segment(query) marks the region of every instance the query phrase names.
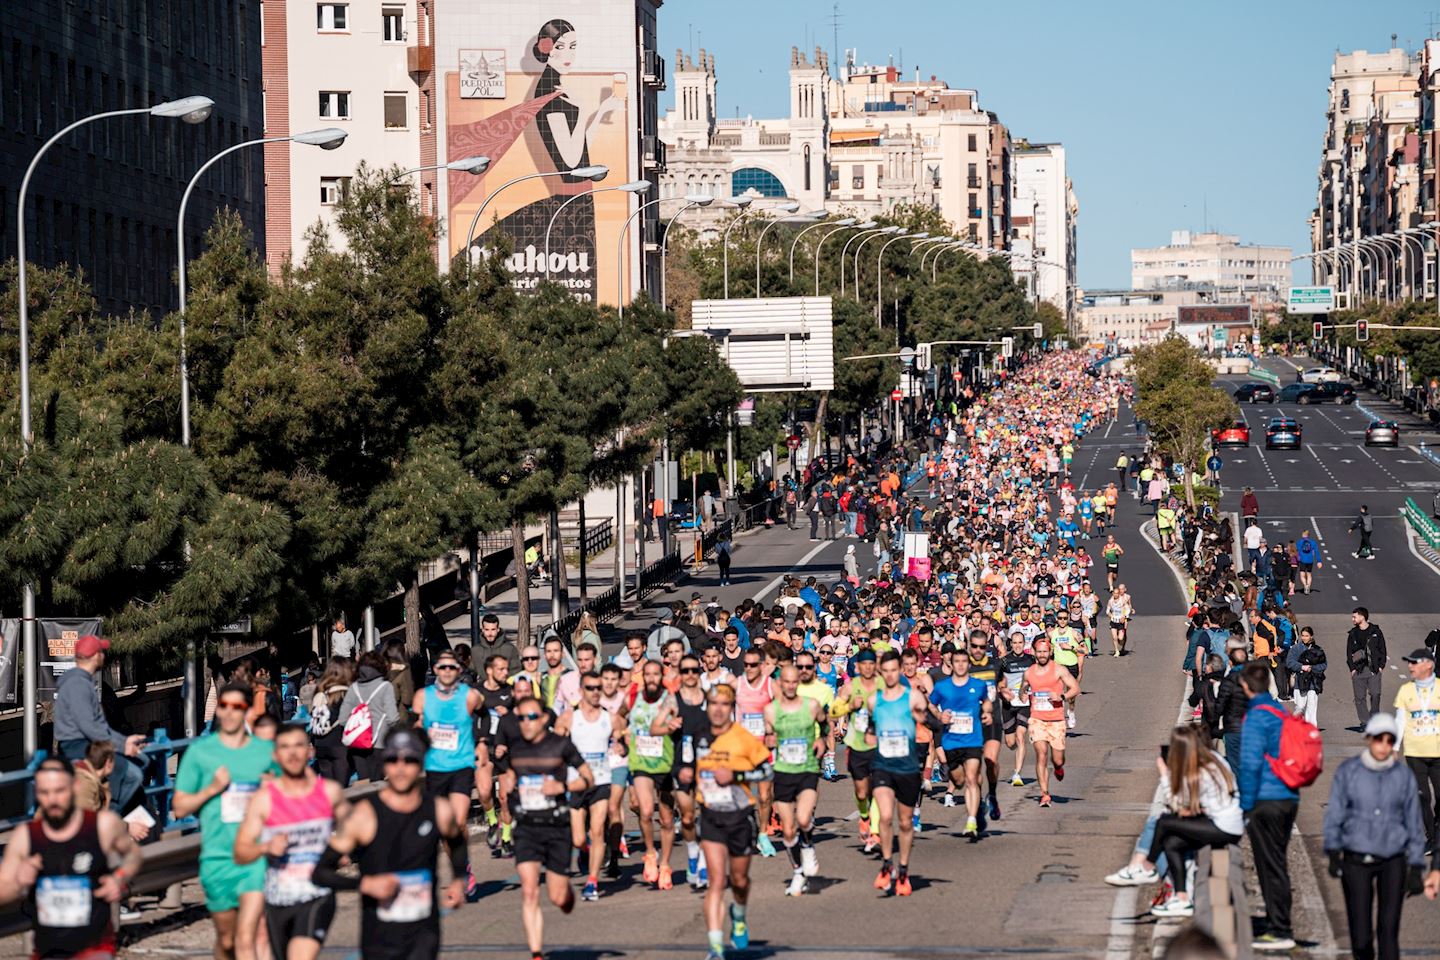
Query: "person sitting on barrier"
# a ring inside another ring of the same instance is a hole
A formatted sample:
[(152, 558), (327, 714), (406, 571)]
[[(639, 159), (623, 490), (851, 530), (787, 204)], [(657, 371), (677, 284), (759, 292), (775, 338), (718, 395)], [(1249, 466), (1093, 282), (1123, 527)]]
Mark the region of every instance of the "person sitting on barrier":
[(61, 674), (56, 687), (54, 703), (54, 732), (56, 752), (70, 762), (83, 759), (91, 743), (102, 740), (112, 743), (116, 752), (116, 767), (110, 778), (111, 808), (117, 813), (124, 813), (133, 804), (143, 780), (139, 758), (146, 738), (142, 735), (126, 735), (112, 728), (105, 718), (95, 680), (105, 664), (109, 641), (93, 635), (84, 635), (75, 642), (75, 667)]

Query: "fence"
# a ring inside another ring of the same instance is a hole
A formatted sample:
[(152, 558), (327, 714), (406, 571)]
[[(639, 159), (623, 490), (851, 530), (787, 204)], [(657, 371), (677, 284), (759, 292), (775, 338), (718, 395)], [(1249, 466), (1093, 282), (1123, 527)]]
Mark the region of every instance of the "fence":
[(1268, 383), (1273, 387), (1279, 388), (1280, 384), (1279, 377), (1273, 373), (1257, 365), (1252, 365), (1249, 371), (1249, 376), (1257, 380)]
[(1440, 552), (1440, 529), (1429, 514), (1416, 503), (1413, 498), (1407, 498), (1401, 509), (1401, 514), (1420, 537), (1433, 550)]

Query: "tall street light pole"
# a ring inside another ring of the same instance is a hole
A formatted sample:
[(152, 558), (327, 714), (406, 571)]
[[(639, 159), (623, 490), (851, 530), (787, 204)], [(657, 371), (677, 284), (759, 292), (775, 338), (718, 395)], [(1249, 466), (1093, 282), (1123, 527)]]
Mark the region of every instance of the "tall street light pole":
[[(97, 120), (121, 116), (142, 115), (181, 120), (189, 124), (197, 124), (209, 118), (215, 104), (209, 97), (193, 96), (159, 104), (153, 107), (108, 111), (82, 118), (62, 128), (41, 146), (28, 165), (19, 189), (17, 207), (17, 245), (18, 273), (17, 277), (20, 381), (20, 437), (24, 451), (28, 454), (32, 445), (29, 372), (27, 263), (25, 243), (25, 201), (30, 180), (40, 160), (49, 148), (74, 129)], [(38, 666), (34, 583), (27, 580), (23, 586), (22, 607), (22, 654), (24, 662), (23, 697), (23, 748), (28, 761), (38, 748)]]
[[(900, 231), (900, 227), (890, 226), (871, 230), (866, 228), (848, 238), (842, 249), (840, 267), (840, 293), (842, 297), (845, 292), (845, 266), (849, 255), (848, 252), (851, 244), (858, 240), (863, 244), (870, 236), (894, 234)], [(858, 274), (855, 278), (854, 291), (855, 298), (859, 299)]]
[(731, 231), (750, 214), (757, 211), (748, 209), (753, 201), (753, 197), (740, 195), (732, 198), (731, 202), (741, 208), (741, 212), (726, 227), (722, 234), (722, 251), (723, 299), (729, 299), (728, 276), (728, 264), (729, 236)]
[(547, 281), (552, 271), (550, 264), (551, 247), (550, 242), (552, 230), (560, 215), (569, 204), (581, 198), (605, 192), (620, 191), (637, 194), (643, 194), (649, 190), (651, 186), (650, 181), (634, 181), (614, 186), (593, 189), (570, 196), (558, 206), (548, 222), (545, 234), (544, 246), (545, 254), (544, 273)]
[(784, 222), (804, 222), (801, 216), (791, 216), (798, 208), (798, 203), (788, 202), (776, 208), (787, 215), (770, 219), (762, 228), (757, 239), (756, 250), (756, 279), (754, 297), (759, 298), (761, 291), (761, 256), (764, 237), (769, 230), (779, 223)]
[(817, 243), (814, 255), (814, 295), (819, 297), (821, 251), (825, 242), (832, 236), (846, 229), (853, 229), (857, 231), (863, 231), (875, 227), (875, 221), (870, 220), (863, 223), (857, 224), (852, 227), (838, 226), (834, 229), (824, 234)]
[(660, 243), (661, 264), (660, 283), (660, 306), (662, 310), (668, 309), (668, 298), (666, 280), (666, 271), (668, 251), (668, 242), (672, 227), (682, 214), (693, 207), (708, 207), (718, 198), (705, 194), (694, 194), (685, 196), (685, 202), (667, 222)]
[[(864, 246), (877, 237), (884, 236), (899, 235), (904, 233), (904, 228), (896, 226), (887, 229), (875, 235), (867, 237), (859, 242), (856, 247), (856, 252), (854, 256), (854, 267), (853, 274), (854, 298), (858, 300), (860, 295), (860, 279), (859, 274), (860, 260)], [(881, 243), (889, 243), (888, 239)]]
[(596, 182), (602, 181), (608, 175), (609, 169), (606, 165), (593, 165), (570, 170), (548, 171), (524, 175), (507, 181), (485, 198), (474, 215), (468, 229), (465, 250), (467, 269), (471, 262), (471, 251), (474, 241), (475, 231), (485, 210), (494, 198), (507, 188), (521, 182), (533, 179), (568, 175)]
[[(886, 251), (893, 244), (901, 240), (923, 240), (929, 236), (928, 232), (919, 232), (912, 234), (908, 234), (895, 237), (883, 243), (877, 256), (877, 329), (882, 325), (883, 307), (882, 299), (883, 285), (883, 258)], [(897, 316), (897, 339), (899, 328)]]
[(416, 173), (431, 171), (441, 169), (478, 175), (486, 171), (491, 161), (487, 156), (473, 156), (446, 163), (420, 166), (404, 170), (388, 181), (391, 185)]
[(788, 262), (788, 272), (790, 283), (794, 282), (794, 261), (795, 251), (801, 238), (809, 231), (825, 225), (842, 226), (847, 226), (855, 223), (855, 217), (847, 218), (829, 223), (823, 219), (824, 211), (819, 211), (821, 215), (817, 222), (798, 231), (793, 239), (789, 249)]

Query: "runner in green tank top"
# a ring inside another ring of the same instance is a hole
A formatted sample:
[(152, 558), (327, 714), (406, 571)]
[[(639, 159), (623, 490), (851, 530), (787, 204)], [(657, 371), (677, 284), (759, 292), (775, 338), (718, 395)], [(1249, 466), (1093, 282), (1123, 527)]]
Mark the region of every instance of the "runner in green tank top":
[[(642, 870), (642, 880), (664, 890), (672, 887), (671, 871), (668, 865), (673, 844), (675, 811), (673, 773), (675, 750), (674, 735), (680, 730), (681, 724), (675, 699), (664, 687), (662, 666), (658, 661), (648, 660), (643, 662), (640, 685), (635, 690), (628, 714), (629, 766), (645, 851)], [(660, 824), (659, 850), (657, 856), (653, 818), (658, 809)]]
[(774, 806), (780, 817), (784, 845), (794, 873), (786, 892), (789, 897), (805, 893), (807, 879), (819, 871), (813, 843), (813, 817), (818, 795), (820, 756), (826, 751), (822, 728), (828, 721), (824, 708), (814, 699), (799, 696), (800, 672), (793, 664), (787, 664), (780, 669), (778, 696), (763, 708), (768, 744), (774, 752)]
[(844, 740), (847, 750), (847, 767), (853, 783), (856, 806), (860, 814), (859, 825), (860, 837), (868, 854), (878, 843), (878, 810), (873, 807), (871, 797), (871, 773), (876, 747), (865, 742), (866, 734), (871, 732), (873, 725), (868, 705), (870, 696), (881, 686), (877, 674), (877, 657), (873, 649), (867, 647), (860, 650), (853, 658), (856, 674), (831, 705), (830, 712), (833, 718), (850, 717)]

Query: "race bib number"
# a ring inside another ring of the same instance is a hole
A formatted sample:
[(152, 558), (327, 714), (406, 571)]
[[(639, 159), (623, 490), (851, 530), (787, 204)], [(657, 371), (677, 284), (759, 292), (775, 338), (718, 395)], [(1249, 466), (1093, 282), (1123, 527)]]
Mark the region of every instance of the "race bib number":
[(713, 809), (724, 809), (732, 807), (734, 803), (733, 794), (729, 786), (723, 786), (716, 784), (713, 771), (701, 771), (699, 783), (704, 804)]
[(898, 758), (906, 756), (910, 751), (910, 740), (903, 732), (898, 734), (881, 734), (878, 739), (879, 755), (886, 758)]
[(745, 713), (742, 718), (742, 724), (744, 728), (757, 738), (763, 737), (765, 733), (765, 725), (763, 713)]
[(986, 691), (986, 699), (992, 702), (996, 699), (996, 683), (989, 681), (985, 681)]
[(1047, 710), (1052, 709), (1051, 696), (1050, 692), (1046, 691), (1033, 691), (1034, 708), (1040, 710)]
[(803, 765), (806, 761), (810, 748), (810, 744), (802, 738), (789, 738), (781, 741), (779, 745), (779, 758), (781, 762), (790, 765)]
[(837, 655), (833, 657), (833, 662), (838, 674), (844, 674), (849, 660), (848, 656), (841, 655)]
[(663, 737), (655, 735), (641, 734), (635, 737), (635, 752), (640, 757), (650, 759), (657, 759), (662, 758), (664, 753), (663, 744)]
[(968, 713), (958, 713), (953, 715), (948, 729), (950, 733), (957, 735), (969, 735), (973, 733), (974, 727), (974, 716)]
[(1411, 713), (1410, 718), (1413, 725), (1412, 735), (1426, 737), (1440, 735), (1440, 710), (1419, 710)]
[(238, 824), (243, 821), (249, 800), (258, 788), (258, 782), (232, 782), (220, 796), (221, 806), (221, 822)]
[(459, 731), (457, 727), (451, 724), (437, 723), (430, 724), (428, 731), (431, 748), (438, 751), (452, 752), (458, 749), (459, 741)]
[(389, 923), (411, 923), (428, 919), (433, 912), (433, 875), (428, 869), (396, 873), (400, 888), (388, 903), (377, 906), (376, 916), (379, 920)]
[(681, 760), (683, 764), (689, 765), (695, 763), (695, 754), (693, 737), (685, 734), (682, 738), (681, 751)]
[(89, 876), (43, 876), (38, 878), (35, 890), (38, 924), (43, 927), (58, 928), (82, 928), (90, 923), (93, 898)]
[(583, 754), (585, 759), (591, 771), (595, 786), (609, 785), (612, 781), (610, 762), (606, 753), (601, 752)]
[(527, 812), (543, 812), (553, 810), (555, 806), (555, 798), (544, 793), (545, 776), (539, 775), (526, 775), (520, 777), (518, 781), (518, 792), (521, 810)]

